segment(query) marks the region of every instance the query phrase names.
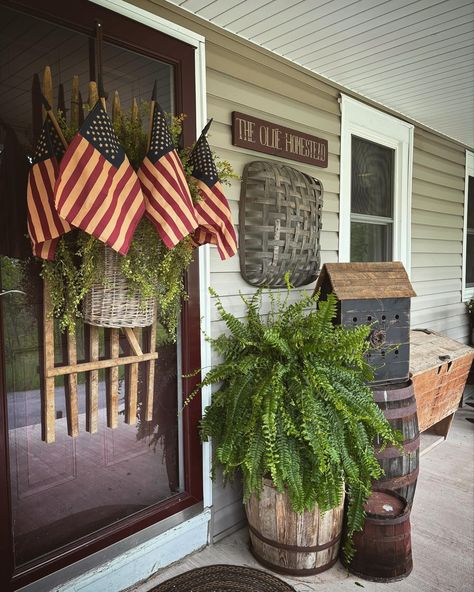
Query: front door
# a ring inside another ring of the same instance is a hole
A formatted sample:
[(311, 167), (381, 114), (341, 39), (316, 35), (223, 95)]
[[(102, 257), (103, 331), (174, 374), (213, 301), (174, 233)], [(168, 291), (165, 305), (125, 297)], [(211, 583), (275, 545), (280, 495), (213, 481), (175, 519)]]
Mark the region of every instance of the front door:
[[(201, 460), (197, 429), (200, 402), (197, 398), (186, 412), (180, 413), (181, 402), (193, 385), (180, 377), (199, 366), (199, 307), (197, 255), (187, 277), (189, 299), (183, 307), (178, 345), (167, 342), (159, 326), (156, 335), (158, 359), (155, 363), (152, 419), (143, 414), (145, 391), (145, 363), (140, 364), (137, 375), (138, 394), (136, 418), (130, 421), (126, 406), (127, 372), (119, 370), (117, 415), (111, 427), (107, 414), (108, 371), (99, 372), (96, 425), (93, 430), (88, 423), (88, 395), (86, 374), (78, 374), (78, 436), (67, 435), (70, 418), (68, 377), (57, 377), (54, 387), (55, 442), (44, 442), (42, 370), (44, 366), (44, 328), (41, 264), (29, 258), (30, 248), (26, 235), (26, 184), (28, 164), (41, 124), (33, 90), (47, 65), (51, 68), (54, 102), (64, 90), (65, 117), (70, 117), (72, 80), (78, 80), (82, 98), (87, 101), (88, 82), (96, 77), (93, 34), (97, 18), (102, 22), (104, 33), (103, 61), (105, 86), (111, 98), (117, 90), (123, 111), (149, 100), (155, 79), (158, 83), (159, 101), (165, 112), (186, 114), (184, 140), (188, 144), (193, 140), (195, 128), (194, 48), (83, 0), (68, 3), (47, 0), (0, 3), (0, 84), (0, 203), (1, 207), (0, 270), (0, 437), (1, 589), (15, 589), (168, 516), (198, 503), (202, 499)], [(77, 331), (77, 354), (79, 362), (87, 357), (88, 330), (86, 325)], [(56, 325), (54, 329), (56, 363), (66, 360), (67, 344)], [(100, 357), (110, 349), (111, 331), (101, 328), (97, 338)], [(128, 345), (122, 335), (119, 346), (126, 354)], [(138, 338), (147, 341), (146, 329)]]

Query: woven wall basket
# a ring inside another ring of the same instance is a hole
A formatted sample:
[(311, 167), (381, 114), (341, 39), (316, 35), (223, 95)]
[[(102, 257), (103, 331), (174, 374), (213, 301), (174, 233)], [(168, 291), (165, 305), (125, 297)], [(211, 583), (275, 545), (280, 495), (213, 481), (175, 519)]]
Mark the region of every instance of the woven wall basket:
[(265, 161), (254, 161), (245, 166), (242, 182), (239, 217), (239, 243), (240, 265), (242, 277), (251, 285), (259, 286), (280, 287), (285, 286), (284, 276), (286, 272), (290, 272), (290, 280), (294, 286), (309, 284), (316, 279), (320, 265), (320, 238), (323, 188), (321, 182), (289, 166)]
[(108, 247), (104, 246), (104, 282), (93, 286), (84, 298), (83, 313), (85, 322), (92, 325), (115, 328), (128, 327), (143, 327), (151, 325), (154, 321), (155, 313), (154, 298), (144, 299), (138, 294), (130, 296), (127, 280), (121, 273), (119, 255)]

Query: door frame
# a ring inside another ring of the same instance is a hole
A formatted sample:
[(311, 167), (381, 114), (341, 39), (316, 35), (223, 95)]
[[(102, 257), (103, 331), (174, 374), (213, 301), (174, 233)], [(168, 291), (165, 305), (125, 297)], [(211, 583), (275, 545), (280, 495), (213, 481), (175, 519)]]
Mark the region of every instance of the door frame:
[[(184, 142), (188, 145), (196, 138), (206, 119), (205, 56), (205, 41), (204, 37), (121, 0), (75, 0), (69, 5), (59, 0), (44, 0), (40, 3), (30, 0), (0, 0), (1, 4), (82, 32), (90, 33), (86, 12), (94, 11), (94, 17), (105, 23), (111, 17), (117, 24), (117, 30), (127, 30), (123, 38), (104, 26), (104, 40), (173, 64), (176, 70), (175, 91), (177, 110), (188, 114), (183, 131)], [(104, 530), (105, 535), (87, 537), (83, 542), (61, 550), (61, 554), (14, 571), (13, 566), (11, 523), (0, 531), (0, 553), (3, 557), (0, 579), (13, 590), (28, 584), (81, 560), (87, 561), (94, 552), (95, 563), (110, 559), (110, 550), (120, 544), (120, 552), (128, 547), (136, 546), (142, 531), (144, 540), (159, 533), (168, 525), (186, 532), (186, 524), (199, 533), (194, 537), (200, 544), (208, 539), (209, 508), (212, 503), (212, 483), (210, 477), (210, 444), (200, 444), (196, 425), (210, 400), (210, 389), (205, 389), (183, 413), (183, 425), (193, 436), (184, 440), (186, 458), (190, 450), (200, 449), (201, 463), (185, 463), (185, 477), (192, 482), (192, 491), (159, 504), (159, 510), (151, 508), (140, 514), (139, 518), (130, 518), (121, 525), (112, 525)], [(184, 374), (196, 369), (210, 367), (211, 358), (210, 345), (206, 342), (203, 332), (210, 334), (210, 301), (208, 289), (210, 282), (210, 252), (208, 244), (196, 251), (195, 261), (189, 270), (187, 281), (189, 300), (183, 307), (182, 320), (184, 331), (181, 336), (182, 369)], [(11, 517), (7, 437), (7, 410), (5, 402), (0, 408), (0, 512)], [(176, 53), (164, 55), (154, 49), (147, 52), (142, 38), (136, 31), (143, 31), (143, 25), (166, 35), (166, 42)], [(183, 397), (190, 393), (199, 380), (199, 376), (182, 380)], [(191, 69), (180, 49), (184, 42), (194, 52), (194, 63)], [(184, 92), (183, 82), (192, 76), (191, 70), (194, 76), (194, 93)], [(5, 391), (3, 356), (0, 360), (0, 390)], [(184, 545), (181, 551), (190, 552)], [(0, 342), (0, 352), (5, 350)], [(132, 20), (128, 23), (122, 16)]]

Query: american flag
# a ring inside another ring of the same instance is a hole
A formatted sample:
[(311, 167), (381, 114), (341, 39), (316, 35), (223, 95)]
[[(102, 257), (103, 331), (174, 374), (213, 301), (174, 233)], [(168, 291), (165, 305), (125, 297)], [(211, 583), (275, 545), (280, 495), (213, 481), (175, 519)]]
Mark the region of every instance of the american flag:
[(138, 178), (116, 136), (110, 119), (99, 100), (89, 114), (78, 132), (73, 139), (61, 163), (60, 174), (55, 190), (55, 202), (58, 213), (72, 225), (97, 238), (122, 255), (127, 253), (136, 227), (145, 210), (144, 199)]
[(154, 89), (152, 101), (154, 105), (150, 135), (150, 143), (148, 151), (138, 173), (146, 203), (146, 215), (151, 220), (164, 243), (169, 249), (173, 248), (177, 243), (196, 229), (198, 225), (197, 218), (182, 164), (174, 146), (164, 113), (161, 108), (154, 100), (156, 89)]
[(206, 137), (207, 132), (212, 122), (212, 119), (203, 130), (191, 153), (189, 162), (192, 167), (192, 176), (196, 179), (201, 199), (195, 205), (199, 226), (193, 237), (195, 243), (199, 245), (208, 243), (216, 245), (222, 261), (231, 257), (237, 252), (237, 240), (229, 205), (219, 181), (216, 167), (212, 153)]
[(58, 215), (54, 203), (54, 189), (59, 167), (59, 162), (64, 154), (65, 149), (49, 117), (47, 117), (43, 126), (32, 161), (32, 166), (28, 176), (27, 195), (28, 216), (27, 221), (28, 232), (32, 243), (33, 254), (43, 259), (50, 260), (54, 259), (56, 247), (60, 236), (70, 230), (70, 225)]

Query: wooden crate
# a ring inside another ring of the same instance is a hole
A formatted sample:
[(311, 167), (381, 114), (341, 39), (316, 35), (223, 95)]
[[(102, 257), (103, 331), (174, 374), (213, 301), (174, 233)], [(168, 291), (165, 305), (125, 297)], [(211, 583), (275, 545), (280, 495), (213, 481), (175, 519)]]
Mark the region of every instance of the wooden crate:
[(451, 423), (452, 418), (459, 405), (474, 358), (474, 349), (438, 333), (428, 330), (415, 330), (410, 332), (410, 344), (411, 350), (410, 367), (417, 403), (419, 427), (420, 431), (425, 431), (433, 427), (435, 432), (446, 437)]

